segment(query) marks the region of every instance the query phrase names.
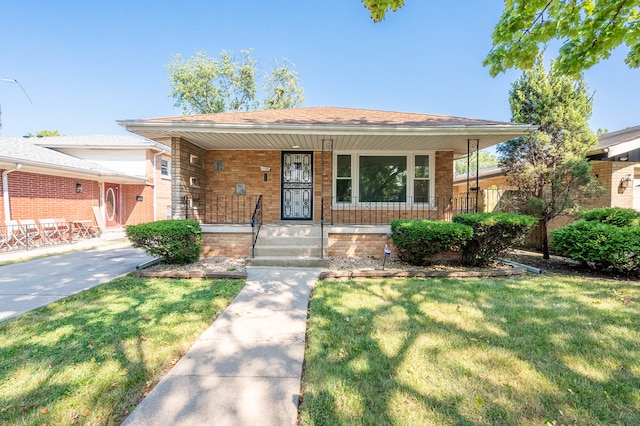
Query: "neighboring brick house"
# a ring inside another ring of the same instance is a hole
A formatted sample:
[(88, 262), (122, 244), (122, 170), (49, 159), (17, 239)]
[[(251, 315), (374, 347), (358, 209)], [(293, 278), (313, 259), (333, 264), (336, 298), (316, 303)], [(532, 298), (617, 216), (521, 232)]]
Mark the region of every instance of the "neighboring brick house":
[[(640, 126), (636, 126), (599, 136), (598, 145), (587, 154), (592, 166), (592, 173), (602, 185), (605, 190), (604, 194), (581, 201), (581, 207), (588, 209), (603, 207), (614, 207), (631, 208), (640, 211)], [(476, 175), (470, 176), (469, 187), (479, 187), (485, 198), (497, 197), (487, 189), (492, 188), (500, 190), (515, 190), (516, 188), (510, 185), (507, 178), (499, 167), (495, 166), (481, 169), (476, 182)], [(465, 193), (467, 186), (467, 175), (454, 177), (454, 193)], [(560, 216), (549, 222), (549, 230), (557, 228), (573, 221), (574, 217)], [(536, 229), (532, 234), (528, 245), (538, 248), (541, 244), (542, 237)]]
[(165, 219), (170, 205), (170, 147), (148, 140), (125, 135), (121, 136), (85, 136), (40, 138), (0, 139), (0, 170), (2, 177), (0, 222), (3, 226), (8, 220), (55, 218), (90, 221), (105, 228), (119, 228), (126, 225)]
[[(172, 217), (177, 218), (194, 218), (202, 223), (206, 254), (247, 255), (251, 237), (249, 224), (257, 205), (265, 224), (293, 223), (317, 226), (321, 223), (328, 227), (330, 254), (360, 254), (367, 249), (367, 235), (374, 234), (377, 246), (386, 237), (389, 221), (395, 218), (417, 218), (448, 219), (451, 215), (453, 160), (467, 153), (470, 145), (482, 149), (521, 135), (533, 129), (528, 125), (446, 116), (341, 108), (318, 107), (229, 113), (118, 121), (129, 131), (171, 146), (173, 154), (172, 171)], [(331, 247), (343, 247), (339, 253), (331, 253)], [(336, 238), (350, 242), (346, 245), (336, 242)]]

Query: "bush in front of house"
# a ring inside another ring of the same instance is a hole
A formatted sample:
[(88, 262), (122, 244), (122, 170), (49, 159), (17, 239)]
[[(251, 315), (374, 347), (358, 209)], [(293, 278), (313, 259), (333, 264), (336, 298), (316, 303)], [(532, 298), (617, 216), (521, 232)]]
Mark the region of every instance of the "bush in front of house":
[(620, 227), (638, 225), (640, 224), (640, 212), (630, 208), (608, 207), (603, 208), (597, 208), (586, 212), (582, 215), (582, 219), (586, 221), (593, 221), (612, 225)]
[(410, 264), (420, 266), (432, 263), (430, 258), (437, 253), (460, 250), (472, 238), (472, 229), (467, 226), (454, 223), (424, 220), (393, 220), (391, 224), (391, 237), (398, 256), (401, 260)]
[[(597, 220), (588, 220), (582, 219), (560, 228), (551, 231), (553, 247), (558, 253), (580, 262), (584, 265), (592, 265), (597, 269), (621, 274), (634, 275), (640, 274), (640, 226), (636, 225), (626, 226), (620, 226), (610, 223), (604, 223)], [(600, 217), (599, 213), (595, 213), (595, 217)], [(613, 221), (619, 223), (623, 222)]]
[(148, 255), (161, 257), (165, 263), (176, 264), (184, 264), (193, 262), (199, 259), (201, 248), (202, 235), (200, 226), (197, 221), (189, 220), (164, 220), (160, 221), (128, 226), (126, 229), (127, 236), (131, 242), (133, 247), (144, 249)]
[(473, 213), (453, 216), (453, 222), (471, 227), (473, 231), (473, 237), (463, 248), (463, 262), (468, 265), (485, 266), (492, 261), (522, 241), (531, 231), (538, 221), (535, 217), (516, 213)]

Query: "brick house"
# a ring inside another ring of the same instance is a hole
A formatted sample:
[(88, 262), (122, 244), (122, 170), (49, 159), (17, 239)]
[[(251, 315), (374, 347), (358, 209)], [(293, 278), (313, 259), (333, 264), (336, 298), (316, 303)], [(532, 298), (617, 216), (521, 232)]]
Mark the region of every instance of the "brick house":
[(298, 230), (322, 228), (319, 237), (322, 255), (377, 255), (389, 241), (387, 237), (389, 221), (395, 218), (416, 218), (449, 219), (452, 213), (453, 179), (453, 160), (469, 152), (470, 147), (482, 149), (521, 135), (531, 130), (530, 126), (501, 122), (445, 116), (329, 107), (318, 107), (185, 116), (121, 121), (117, 123), (134, 133), (170, 146), (173, 152), (172, 173), (172, 218), (194, 218), (202, 223), (205, 256), (224, 255), (249, 256), (256, 234), (250, 224), (256, 224), (255, 212), (264, 224), (298, 224)]
[(152, 141), (130, 136), (101, 136), (71, 136), (39, 138), (0, 139), (0, 170), (2, 177), (0, 222), (3, 226), (8, 220), (17, 220), (49, 218), (63, 218), (69, 221), (88, 221), (104, 229), (118, 229), (122, 226), (167, 218), (170, 201), (170, 147)]
[[(634, 126), (626, 129), (601, 135), (597, 145), (587, 155), (592, 167), (592, 172), (605, 189), (604, 193), (600, 195), (581, 202), (582, 207), (588, 209), (604, 207), (614, 207), (631, 208), (640, 211), (640, 126)], [(488, 188), (496, 188), (500, 193), (504, 190), (515, 190), (516, 188), (510, 185), (507, 178), (498, 166), (481, 168), (476, 180), (476, 175), (472, 176), (469, 183), (470, 188), (477, 185), (481, 192), (481, 204), (491, 206), (496, 204), (495, 199), (502, 195), (492, 193)], [(465, 193), (468, 186), (466, 176), (454, 176), (454, 193)], [(549, 222), (549, 230), (563, 226), (575, 219), (569, 216), (560, 216)], [(535, 229), (532, 233), (527, 245), (540, 248), (542, 239), (539, 229)]]

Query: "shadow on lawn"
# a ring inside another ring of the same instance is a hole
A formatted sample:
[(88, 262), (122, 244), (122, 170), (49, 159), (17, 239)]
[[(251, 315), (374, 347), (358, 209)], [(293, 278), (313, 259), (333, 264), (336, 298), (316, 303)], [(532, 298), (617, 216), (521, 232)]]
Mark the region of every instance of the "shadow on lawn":
[[(191, 336), (183, 336), (185, 330), (195, 331), (203, 321), (211, 321), (219, 308), (211, 302), (219, 293), (228, 296), (237, 292), (237, 288), (198, 288), (195, 281), (172, 281), (168, 286), (196, 286), (184, 291), (161, 291), (152, 281), (126, 277), (68, 298), (9, 321), (0, 325), (0, 334), (6, 340), (0, 347), (0, 423), (8, 418), (9, 425), (18, 419), (26, 424), (71, 424), (76, 423), (109, 424), (120, 421), (127, 414), (129, 407), (137, 403), (145, 390), (185, 349), (178, 343)], [(194, 312), (206, 312), (206, 316), (190, 314)], [(37, 329), (37, 335), (33, 335), (28, 329)]]
[(400, 423), (463, 424), (513, 424), (554, 422), (580, 424), (640, 424), (640, 337), (640, 287), (637, 283), (572, 279), (557, 276), (549, 278), (474, 280), (449, 280), (445, 279), (331, 282), (318, 286), (312, 300), (301, 419), (303, 424), (396, 424)]

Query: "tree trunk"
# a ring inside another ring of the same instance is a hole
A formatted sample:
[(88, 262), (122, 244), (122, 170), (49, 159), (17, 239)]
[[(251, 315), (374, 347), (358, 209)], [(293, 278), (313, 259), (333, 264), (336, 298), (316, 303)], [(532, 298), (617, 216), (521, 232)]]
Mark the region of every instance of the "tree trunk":
[(543, 219), (540, 221), (542, 237), (542, 241), (543, 259), (547, 260), (550, 259), (549, 249), (548, 232), (548, 221), (547, 219)]

